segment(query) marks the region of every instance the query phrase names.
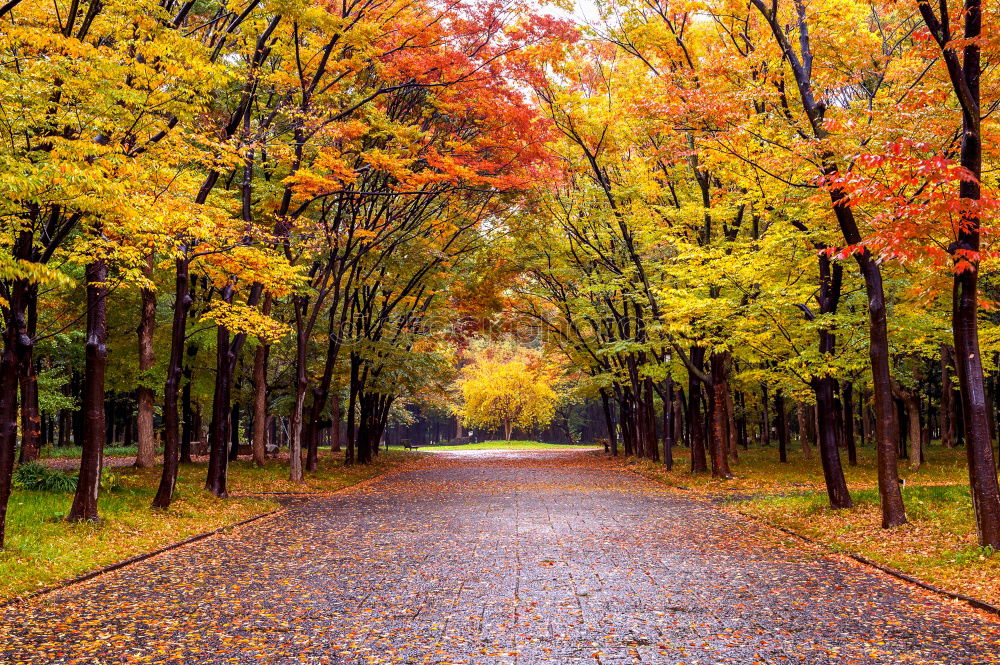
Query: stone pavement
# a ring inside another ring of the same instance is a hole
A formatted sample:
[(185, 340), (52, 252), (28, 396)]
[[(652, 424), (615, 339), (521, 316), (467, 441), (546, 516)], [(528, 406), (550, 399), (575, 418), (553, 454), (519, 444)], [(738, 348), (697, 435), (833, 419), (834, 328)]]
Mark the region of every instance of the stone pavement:
[(1000, 661), (1000, 621), (851, 563), (812, 552), (771, 531), (627, 473), (610, 470), (591, 453), (528, 451), (516, 453), (436, 454), (418, 468), (290, 508), (282, 514), (0, 612), (0, 663), (321, 663), (353, 665), (380, 663), (552, 664), (746, 664), (994, 663)]

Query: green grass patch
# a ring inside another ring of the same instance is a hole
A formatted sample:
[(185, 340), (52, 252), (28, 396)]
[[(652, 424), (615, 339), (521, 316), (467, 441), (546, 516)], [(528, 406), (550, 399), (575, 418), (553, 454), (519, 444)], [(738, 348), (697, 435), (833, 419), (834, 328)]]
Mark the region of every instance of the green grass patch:
[[(69, 458), (74, 458), (79, 459), (82, 455), (82, 448), (78, 446), (71, 446), (61, 447), (48, 445), (42, 447), (39, 455), (43, 458), (54, 458), (58, 459)], [(136, 445), (129, 446), (106, 446), (103, 453), (107, 457), (127, 457), (137, 455), (138, 450)], [(157, 452), (162, 455), (162, 449)]]
[(15, 489), (8, 504), (6, 548), (0, 554), (0, 598), (20, 595), (205, 532), (214, 530), (275, 509), (279, 504), (271, 497), (250, 495), (268, 492), (329, 492), (363, 481), (415, 459), (415, 455), (392, 451), (381, 453), (373, 465), (344, 467), (342, 454), (322, 453), (319, 469), (301, 484), (289, 482), (287, 462), (269, 461), (262, 469), (242, 460), (231, 465), (229, 479), (230, 499), (218, 499), (203, 489), (206, 472), (205, 464), (181, 465), (175, 499), (168, 511), (152, 510), (150, 505), (159, 481), (160, 469), (115, 468), (116, 490), (102, 492), (99, 500), (100, 522), (71, 524), (64, 520), (74, 498), (71, 493)]
[(551, 450), (567, 450), (592, 448), (589, 446), (583, 446), (571, 444), (554, 444), (535, 441), (502, 441), (498, 440), (467, 444), (453, 445), (422, 446), (421, 449), (432, 450), (438, 449), (450, 451), (463, 450), (534, 450), (538, 449)]

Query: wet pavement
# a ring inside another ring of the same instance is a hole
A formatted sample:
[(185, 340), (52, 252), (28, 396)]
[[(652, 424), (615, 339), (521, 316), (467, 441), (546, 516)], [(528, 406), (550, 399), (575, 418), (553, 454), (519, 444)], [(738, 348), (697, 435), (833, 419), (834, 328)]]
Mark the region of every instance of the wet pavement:
[(858, 663), (992, 663), (1000, 661), (1000, 621), (848, 561), (822, 555), (752, 522), (685, 497), (635, 475), (611, 469), (592, 453), (531, 451), (504, 453), (485, 451), (479, 454), (434, 454), (415, 468), (291, 508), (279, 515), (0, 612), (0, 663), (321, 663), (355, 665), (379, 663), (556, 664)]

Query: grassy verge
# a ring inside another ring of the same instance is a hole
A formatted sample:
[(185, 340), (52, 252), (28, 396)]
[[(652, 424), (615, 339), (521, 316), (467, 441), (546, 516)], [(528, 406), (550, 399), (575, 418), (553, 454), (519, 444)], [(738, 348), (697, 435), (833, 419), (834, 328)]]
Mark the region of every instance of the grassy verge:
[(732, 468), (736, 478), (728, 481), (712, 480), (706, 473), (695, 477), (687, 473), (689, 461), (682, 450), (674, 472), (666, 472), (662, 466), (640, 461), (618, 462), (645, 476), (705, 498), (726, 499), (725, 508), (779, 525), (822, 543), (834, 550), (857, 554), (953, 592), (965, 594), (995, 604), (1000, 604), (1000, 554), (977, 546), (973, 509), (969, 491), (964, 449), (950, 450), (935, 445), (928, 452), (928, 461), (917, 470), (912, 470), (901, 460), (900, 473), (907, 480), (903, 492), (909, 523), (890, 531), (881, 529), (873, 450), (862, 448), (858, 467), (844, 468), (856, 507), (848, 510), (831, 511), (828, 502), (818, 459), (805, 459), (798, 450), (787, 465), (778, 464), (775, 448), (741, 451), (741, 461)]
[(166, 511), (154, 511), (149, 506), (159, 481), (160, 469), (119, 469), (114, 472), (121, 478), (121, 487), (114, 492), (102, 492), (99, 505), (102, 520), (96, 524), (71, 524), (63, 520), (72, 502), (72, 494), (14, 490), (9, 503), (6, 548), (0, 552), (0, 598), (7, 598), (36, 590), (142, 553), (151, 551), (195, 535), (223, 527), (275, 509), (279, 504), (272, 498), (239, 494), (271, 492), (328, 492), (352, 485), (409, 462), (417, 456), (394, 451), (384, 453), (370, 466), (343, 467), (341, 454), (323, 453), (319, 470), (302, 484), (288, 482), (286, 463), (271, 461), (261, 469), (246, 460), (231, 464), (229, 486), (234, 496), (223, 501), (203, 490), (205, 464), (181, 466), (174, 504)]
[(534, 450), (538, 449), (553, 450), (579, 450), (587, 447), (568, 444), (553, 444), (534, 441), (497, 441), (455, 445), (444, 445), (421, 447), (421, 450), (433, 451), (438, 449), (446, 451), (477, 450)]
[[(54, 458), (58, 459), (69, 458), (79, 459), (82, 454), (82, 448), (79, 446), (71, 446), (61, 447), (48, 445), (43, 447), (40, 452), (41, 458)], [(127, 457), (137, 455), (138, 450), (136, 445), (129, 446), (106, 446), (104, 453), (106, 457)], [(162, 455), (162, 449), (157, 452)]]

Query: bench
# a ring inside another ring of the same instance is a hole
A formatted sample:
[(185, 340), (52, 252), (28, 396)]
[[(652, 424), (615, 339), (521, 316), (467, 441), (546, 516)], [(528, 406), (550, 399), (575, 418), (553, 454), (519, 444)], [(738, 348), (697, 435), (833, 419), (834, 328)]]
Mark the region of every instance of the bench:
[(402, 442), (404, 449), (409, 450), (416, 450), (420, 447), (419, 444), (413, 444), (408, 441), (404, 439)]

